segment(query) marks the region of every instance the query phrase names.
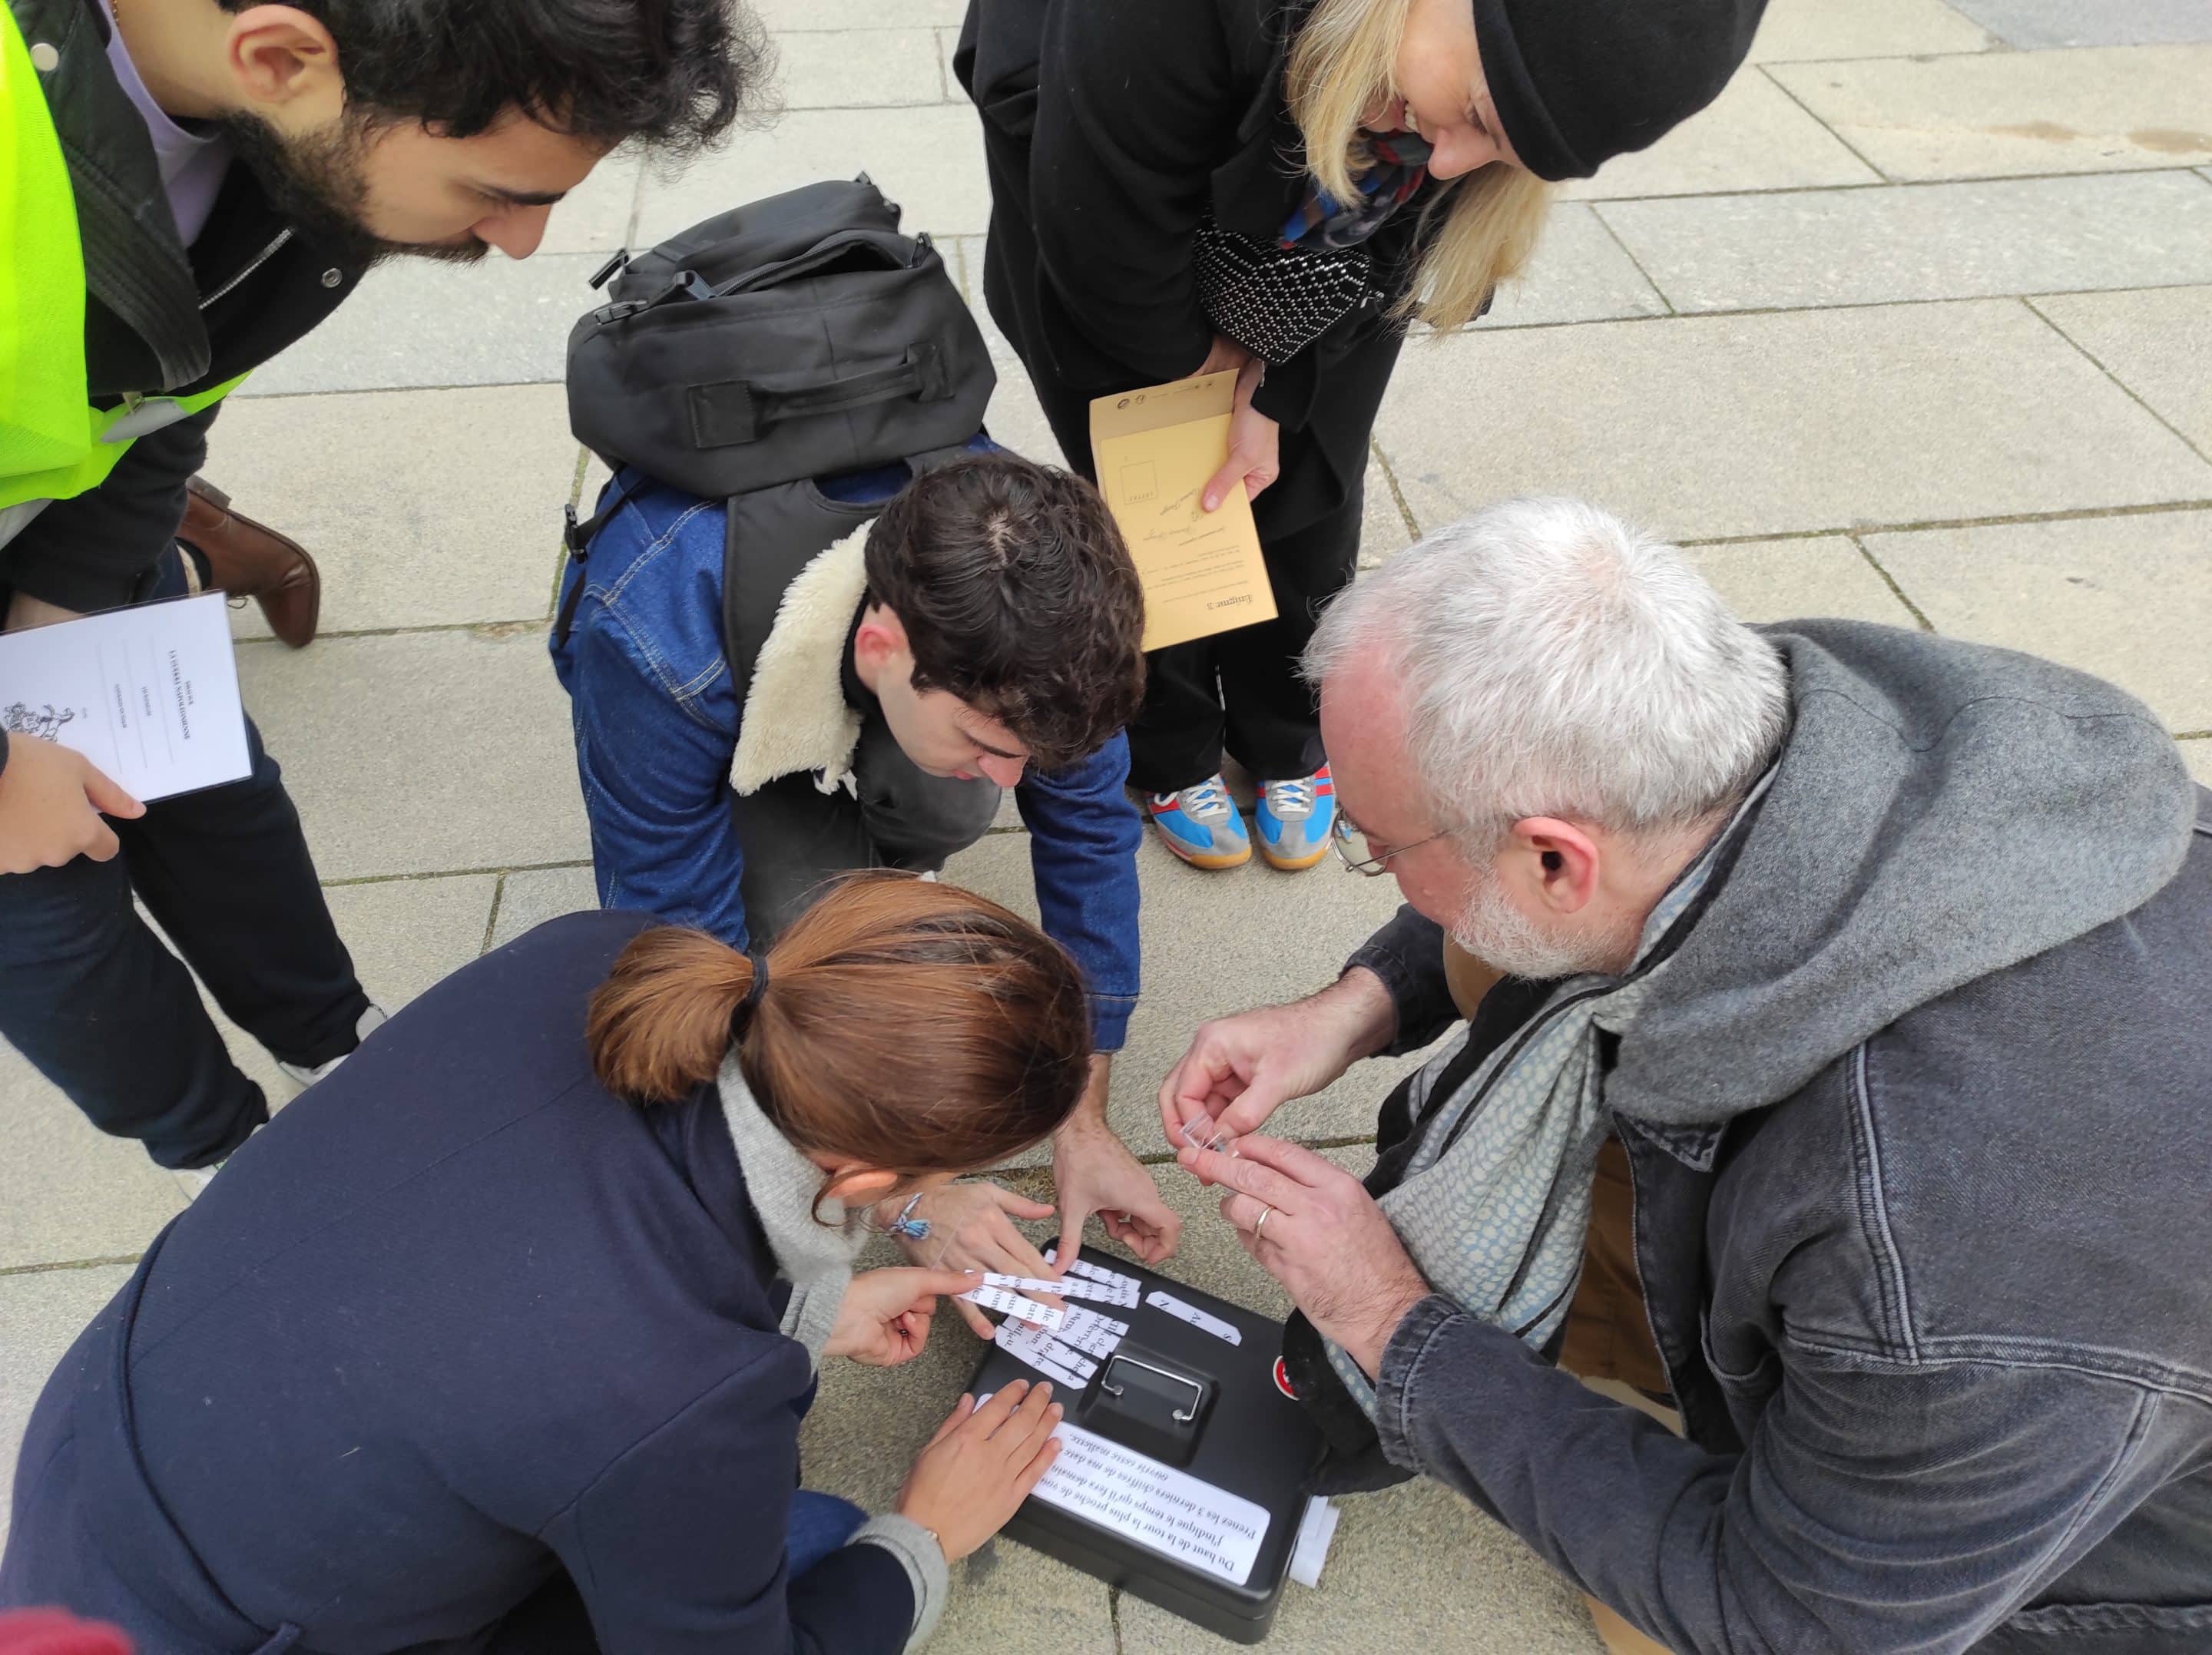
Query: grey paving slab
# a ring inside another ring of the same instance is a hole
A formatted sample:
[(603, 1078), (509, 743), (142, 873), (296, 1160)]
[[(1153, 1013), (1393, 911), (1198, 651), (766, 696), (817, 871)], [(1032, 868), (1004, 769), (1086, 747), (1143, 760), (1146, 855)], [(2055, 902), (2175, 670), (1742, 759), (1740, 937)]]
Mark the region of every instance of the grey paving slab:
[[(574, 485), (579, 447), (568, 433), (564, 391), (556, 385), (247, 399), (228, 409), (211, 433), (206, 474), (230, 493), (238, 509), (294, 537), (316, 557), (322, 573), (322, 633), (548, 618), (562, 507)], [(258, 604), (234, 609), (233, 633), (244, 639), (270, 635)]]
[[(0, 1160), (0, 1269), (135, 1254), (184, 1204), (184, 1193), (173, 1174), (152, 1164), (136, 1143), (103, 1136), (14, 1049), (0, 1045), (0, 1118), (7, 1121), (8, 1155)], [(8, 1325), (0, 1311), (0, 1347), (5, 1346)]]
[(1106, 1583), (1024, 1546), (1003, 1540), (965, 1563), (945, 1616), (928, 1647), (953, 1655), (1000, 1655), (1010, 1649), (1043, 1649), (1078, 1655), (1121, 1655), (1112, 1601)]
[(1577, 200), (1879, 183), (1881, 176), (1755, 67), (1741, 70), (1712, 104), (1645, 150), (1622, 155), (1607, 163), (1595, 178), (1563, 186), (1562, 198)]
[(984, 233), (988, 225), (988, 193), (975, 111), (964, 104), (881, 110), (793, 110), (765, 130), (742, 132), (724, 149), (701, 158), (674, 181), (647, 176), (642, 192), (637, 236), (648, 246), (700, 220), (747, 202), (823, 179), (849, 178), (866, 171), (904, 211), (902, 227), (940, 236)]
[(536, 257), (568, 253), (610, 253), (623, 245), (628, 234), (641, 174), (647, 163), (641, 153), (624, 149), (603, 159), (585, 181), (553, 209)]
[(2206, 649), (2205, 617), (2212, 615), (2212, 511), (2135, 515), (1868, 537), (1869, 549), (1942, 633), (2041, 654), (2114, 681), (2143, 700), (2175, 731), (2212, 729), (2212, 652)]
[(1741, 620), (1759, 623), (1806, 617), (1840, 617), (1915, 627), (1919, 624), (1881, 576), (1846, 537), (1826, 536), (1803, 539), (1764, 541), (1685, 549), (1685, 556)]
[(2036, 308), (2204, 453), (2212, 458), (2212, 285), (2140, 292), (2052, 296), (2034, 300)]
[(1486, 329), (1576, 322), (1666, 313), (1668, 306), (1588, 205), (1563, 202), (1554, 206), (1536, 253), (1523, 277), (1501, 291), (1489, 314), (1474, 325)]
[[(11, 1488), (21, 1444), (31, 1412), (52, 1369), (83, 1328), (131, 1276), (130, 1266), (111, 1265), (0, 1276), (0, 1488)], [(0, 1499), (0, 1543), (4, 1543), (10, 1521), (10, 1502)]]
[(957, 236), (941, 239), (939, 244), (949, 269), (963, 295), (981, 320), (985, 320), (981, 288), (982, 258), (988, 238), (978, 236)]
[(1019, 360), (1010, 355), (998, 362), (999, 379), (986, 412), (985, 427), (995, 441), (1030, 459), (1047, 464), (1067, 465), (1067, 458), (1063, 454)]
[(1931, 184), (1877, 189), (1741, 195), (1604, 203), (1597, 209), (1675, 307), (1683, 312), (1838, 305), (2157, 286), (2212, 281), (2212, 194), (2193, 172), (2170, 172)]
[(894, 106), (944, 102), (941, 46), (935, 31), (927, 28), (871, 28), (796, 32), (777, 36), (778, 89), (785, 110)]
[(1410, 544), (1412, 537), (1387, 475), (1379, 460), (1370, 458), (1364, 476), (1363, 523), (1358, 555), (1359, 567), (1373, 567)]
[(770, 30), (781, 33), (793, 31), (894, 28), (943, 25), (957, 27), (964, 15), (968, 0), (750, 0), (750, 8)]
[(2027, 49), (2118, 45), (2170, 44), (2212, 41), (2212, 4), (2204, 0), (2101, 0), (2087, 6), (2075, 0), (1953, 0), (1956, 9), (2014, 48)]
[(359, 291), (315, 330), (255, 373), (239, 394), (251, 396), (460, 385), (558, 383), (563, 378), (567, 341), (571, 326), (596, 300), (586, 281), (605, 260), (599, 253), (546, 253), (518, 262), (494, 254), (469, 267), (400, 258), (379, 267), (364, 278)]
[(542, 625), (335, 639), (296, 653), (272, 643), (240, 646), (240, 678), (248, 706), (282, 763), (325, 878), (469, 870), (582, 860), (590, 852), (575, 777), (567, 701), (547, 661)]
[(2192, 773), (2201, 784), (2212, 787), (2212, 737), (2200, 737), (2181, 743), (2181, 749)]
[[(1985, 301), (1674, 318), (1462, 336), (1405, 356), (1378, 423), (1377, 440), (1425, 529), (1513, 494), (1565, 493), (1586, 496), (1676, 538), (1700, 539), (1929, 522), (2212, 496), (2212, 469), (2021, 304)], [(1513, 386), (1512, 417), (1470, 427), (1463, 418), (1467, 386)]]
[[(478, 955), (491, 914), (496, 876), (470, 875), (400, 879), (326, 888), (325, 897), (336, 927), (353, 957), (357, 975), (369, 996), (392, 1013)], [(277, 1069), (271, 1055), (203, 995), (204, 1003), (238, 1067), (261, 1085), (273, 1111), (283, 1108), (296, 1094), (295, 1083)]]
[(957, 49), (960, 31), (957, 27), (944, 27), (938, 30), (941, 80), (946, 101), (963, 103), (966, 95), (954, 70), (952, 60)]
[(1984, 29), (1942, 0), (1856, 0), (1850, 5), (1837, 5), (1831, 0), (1774, 0), (1766, 9), (1748, 57), (1752, 63), (1966, 52), (1986, 50), (1996, 43)]
[[(1395, 912), (1399, 900), (1394, 881), (1358, 879), (1328, 864), (1300, 874), (1280, 874), (1257, 863), (1219, 874), (1190, 869), (1149, 840), (1140, 851), (1144, 991), (1130, 1024), (1127, 1045), (1115, 1060), (1110, 1117), (1125, 1142), (1141, 1155), (1166, 1152), (1157, 1107), (1157, 1089), (1186, 1049), (1198, 1024), (1208, 1018), (1304, 996), (1333, 981), (1346, 955)], [(1326, 1092), (1285, 1106), (1276, 1118), (1282, 1136), (1334, 1139), (1371, 1132), (1375, 1112), (1399, 1075), (1417, 1060), (1401, 1058), (1362, 1064)], [(1036, 917), (1025, 835), (992, 835), (949, 863), (945, 876), (1033, 918)]]
[(483, 943), (497, 880), (489, 874), (408, 878), (328, 888), (325, 895), (340, 934), (355, 959), (357, 973), (373, 997), (392, 1012), (478, 955)]
[(507, 874), (501, 878), (498, 908), (489, 945), (495, 949), (514, 940), (541, 924), (568, 913), (598, 908), (599, 905), (592, 870), (587, 864), (580, 866), (526, 870)]
[[(11, 1050), (0, 1046), (0, 1114), (22, 1152), (0, 1161), (0, 1268), (137, 1252), (183, 1203), (173, 1175), (151, 1164), (137, 1143), (98, 1134), (68, 1100)], [(401, 880), (328, 888), (325, 894), (334, 921), (368, 993), (393, 1010), (477, 955), (490, 916), (493, 876)], [(239, 1067), (262, 1087), (273, 1108), (289, 1101), (295, 1088), (265, 1051), (202, 997)]]
[(2096, 47), (2047, 52), (2000, 52), (1922, 60), (1896, 58), (1815, 64), (1773, 64), (1765, 70), (1888, 177), (1902, 180), (2195, 166), (2212, 158), (2212, 45)]
[[(1288, 1584), (1266, 1647), (1285, 1655), (1370, 1655), (1379, 1648), (1449, 1651), (1455, 1655), (1600, 1655), (1605, 1648), (1574, 1590), (1511, 1534), (1442, 1486), (1422, 1480), (1376, 1494), (1340, 1497), (1340, 1524), (1317, 1589)], [(1238, 1646), (1126, 1593), (1118, 1605), (1121, 1655), (1181, 1655), (1186, 1651), (1229, 1651)]]
[(988, 313), (982, 299), (982, 275), (986, 241), (982, 237), (960, 238), (959, 252), (971, 308), (984, 338), (998, 379), (986, 415), (986, 427), (995, 440), (1040, 463), (1064, 464), (1067, 463), (1045, 416), (1018, 355)]

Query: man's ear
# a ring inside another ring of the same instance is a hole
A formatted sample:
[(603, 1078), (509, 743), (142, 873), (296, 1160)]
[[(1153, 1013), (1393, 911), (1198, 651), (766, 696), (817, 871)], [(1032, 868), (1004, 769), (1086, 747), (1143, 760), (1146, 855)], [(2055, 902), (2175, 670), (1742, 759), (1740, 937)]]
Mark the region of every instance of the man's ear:
[(1565, 917), (1580, 912), (1597, 894), (1601, 856), (1597, 845), (1582, 828), (1559, 818), (1525, 818), (1513, 824), (1510, 843), (1528, 893), (1549, 911)]
[(862, 613), (854, 640), (856, 664), (870, 673), (906, 652), (909, 644), (902, 622), (886, 605), (872, 601)]
[(229, 19), (226, 39), (227, 63), (231, 77), (244, 103), (266, 110), (301, 106), (314, 110), (313, 124), (321, 124), (344, 106), (344, 85), (335, 41), (322, 21), (292, 6), (266, 4), (250, 7)]

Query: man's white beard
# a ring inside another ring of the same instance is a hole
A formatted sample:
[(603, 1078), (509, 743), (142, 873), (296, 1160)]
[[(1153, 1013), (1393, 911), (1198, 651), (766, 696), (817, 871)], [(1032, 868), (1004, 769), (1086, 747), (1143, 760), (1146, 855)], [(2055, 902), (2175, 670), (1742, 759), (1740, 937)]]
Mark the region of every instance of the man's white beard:
[(1638, 939), (1632, 934), (1565, 936), (1551, 934), (1510, 903), (1493, 868), (1486, 867), (1473, 875), (1468, 900), (1449, 931), (1453, 940), (1473, 957), (1510, 976), (1544, 982), (1589, 973), (1613, 973), (1626, 969)]

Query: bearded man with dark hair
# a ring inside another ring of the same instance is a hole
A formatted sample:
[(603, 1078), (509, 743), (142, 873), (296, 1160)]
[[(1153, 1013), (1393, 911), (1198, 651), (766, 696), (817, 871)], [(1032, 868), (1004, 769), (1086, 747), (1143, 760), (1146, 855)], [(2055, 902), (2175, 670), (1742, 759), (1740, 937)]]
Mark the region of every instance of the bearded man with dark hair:
[[(188, 495), (222, 397), (249, 372), (319, 324), (380, 258), (402, 252), (467, 262), (493, 246), (516, 258), (536, 251), (551, 208), (620, 143), (681, 157), (716, 139), (742, 114), (767, 56), (758, 25), (728, 0), (10, 0), (0, 11), (0, 113), (4, 291), (22, 321), (0, 343), (0, 579), (10, 630), (207, 586), (259, 596), (287, 642), (313, 635), (313, 564), (203, 490)], [(191, 976), (302, 1083), (343, 1059), (384, 1017), (362, 989), (325, 905), (296, 811), (249, 724), (250, 775), (226, 786), (143, 805), (75, 752), (24, 732), (0, 742), (0, 1030), (106, 1132), (137, 1138), (192, 1189), (268, 1116), (263, 1091), (230, 1060)], [(167, 932), (181, 963), (136, 912), (134, 896)]]

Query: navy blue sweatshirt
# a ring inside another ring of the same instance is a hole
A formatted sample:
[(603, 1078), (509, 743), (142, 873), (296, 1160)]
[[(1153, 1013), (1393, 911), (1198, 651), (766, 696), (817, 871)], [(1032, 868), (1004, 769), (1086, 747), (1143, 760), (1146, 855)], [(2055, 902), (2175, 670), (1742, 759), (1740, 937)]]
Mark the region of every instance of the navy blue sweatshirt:
[(566, 1568), (606, 1655), (901, 1650), (915, 1620), (915, 1589), (890, 1550), (853, 1543), (790, 1583), (782, 1561), (799, 1422), (814, 1388), (805, 1350), (777, 1331), (781, 1294), (713, 1087), (689, 1103), (646, 1112), (613, 1098), (592, 1078), (582, 1037), (587, 997), (645, 918), (595, 912), (550, 922), (431, 990), (246, 1146), (64, 1360), (38, 1406), (20, 1467), (0, 1605), (52, 1601), (115, 1622), (165, 1655), (270, 1647), (336, 1655), (477, 1650), (495, 1622)]

